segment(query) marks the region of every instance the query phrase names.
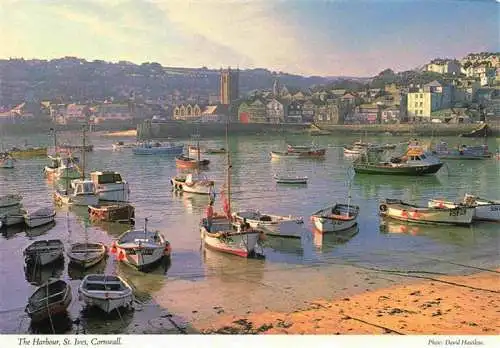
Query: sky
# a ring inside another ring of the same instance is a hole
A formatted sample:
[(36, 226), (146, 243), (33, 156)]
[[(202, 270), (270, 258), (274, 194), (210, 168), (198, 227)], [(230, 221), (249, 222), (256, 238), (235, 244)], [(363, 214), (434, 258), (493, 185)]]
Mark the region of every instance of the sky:
[(423, 65), (433, 58), (460, 58), (471, 52), (499, 51), (500, 4), (494, 0), (233, 0), (0, 0), (0, 58), (49, 59), (71, 56), (92, 60), (99, 59), (115, 62), (123, 60), (139, 64), (145, 62), (158, 62), (164, 66), (221, 68), (228, 66), (244, 68), (261, 68), (305, 75), (372, 77), (388, 67), (396, 71), (408, 70)]

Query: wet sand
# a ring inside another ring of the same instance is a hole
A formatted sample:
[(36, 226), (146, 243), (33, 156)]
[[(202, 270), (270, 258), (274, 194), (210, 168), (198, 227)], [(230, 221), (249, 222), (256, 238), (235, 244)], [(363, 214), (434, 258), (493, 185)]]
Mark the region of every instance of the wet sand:
[(313, 301), (308, 308), (291, 312), (272, 312), (268, 311), (240, 316), (224, 316), (210, 323), (199, 323), (196, 327), (203, 333), (264, 334), (448, 334), (492, 335), (500, 333), (500, 323), (498, 319), (500, 311), (500, 269), (466, 276), (447, 276), (407, 285), (402, 285), (368, 292), (349, 297)]

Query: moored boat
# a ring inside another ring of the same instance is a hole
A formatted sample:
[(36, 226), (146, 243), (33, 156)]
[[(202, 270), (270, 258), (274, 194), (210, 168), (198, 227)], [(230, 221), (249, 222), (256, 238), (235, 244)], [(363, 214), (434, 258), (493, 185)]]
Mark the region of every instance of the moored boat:
[(209, 195), (214, 192), (215, 182), (204, 177), (199, 177), (198, 174), (196, 178), (191, 172), (184, 177), (178, 176), (171, 178), (171, 184), (174, 190), (184, 192), (200, 194)]
[(205, 167), (209, 165), (210, 161), (206, 159), (201, 160), (193, 158), (184, 155), (180, 155), (176, 157), (176, 166), (180, 168), (184, 168), (193, 169)]
[(356, 225), (359, 212), (359, 207), (354, 205), (337, 203), (335, 204), (321, 209), (311, 215), (311, 220), (316, 230), (322, 233), (329, 232), (337, 232), (351, 228)]
[(119, 239), (113, 243), (111, 251), (116, 254), (119, 261), (139, 269), (142, 270), (147, 268), (160, 261), (165, 256), (170, 256), (171, 248), (170, 244), (161, 233), (147, 230), (147, 218), (144, 229), (130, 230), (121, 235)]
[(56, 215), (56, 211), (50, 207), (45, 207), (47, 208), (42, 208), (30, 213), (29, 211), (24, 214), (24, 221), (28, 227), (33, 228), (47, 224), (53, 222)]
[(122, 278), (114, 275), (96, 274), (88, 274), (83, 279), (78, 290), (80, 299), (84, 301), (89, 306), (94, 306), (99, 308), (105, 312), (109, 313), (122, 307), (132, 307), (134, 299), (133, 291), (129, 284)]
[(188, 145), (188, 156), (196, 157), (200, 155), (204, 152), (203, 147), (202, 147), (198, 145)]
[(433, 153), (438, 157), (442, 159), (446, 159), (469, 160), (478, 160), (491, 158), (492, 154), (488, 150), (488, 146), (486, 145), (473, 146), (465, 145), (460, 145), (455, 149), (449, 149), (447, 142), (440, 142), (436, 147)]
[(89, 180), (76, 179), (71, 181), (70, 186), (65, 189), (57, 189), (54, 193), (54, 200), (56, 204), (61, 205), (71, 205), (80, 206), (97, 205), (99, 200), (98, 196), (95, 192), (95, 186), (93, 182)]
[(280, 176), (275, 174), (274, 176), (273, 176), (276, 182), (276, 183), (285, 184), (307, 184), (308, 180), (308, 176), (295, 176), (297, 177), (289, 176)]
[(1, 209), (20, 205), (23, 198), (21, 195), (17, 194), (6, 194), (8, 195), (4, 195), (0, 196), (0, 212), (2, 211)]
[(121, 175), (117, 172), (109, 171), (95, 171), (90, 173), (91, 179), (94, 183), (99, 200), (108, 201), (126, 202), (129, 200), (129, 196), (130, 190), (128, 182), (122, 179)]
[(397, 199), (385, 199), (380, 202), (379, 207), (380, 214), (395, 219), (403, 221), (420, 223), (437, 224), (470, 225), (474, 214), (474, 207), (458, 206), (450, 208), (444, 207), (423, 207), (407, 203)]
[(61, 240), (57, 239), (51, 240), (40, 240), (36, 241), (31, 244), (24, 250), (23, 254), (25, 258), (25, 262), (28, 264), (36, 264), (42, 266), (49, 264), (63, 257), (64, 250), (64, 246)]
[(69, 284), (62, 280), (51, 280), (36, 290), (29, 298), (25, 311), (34, 323), (50, 319), (56, 315), (65, 313), (67, 308), (71, 302), (72, 298), (71, 288)]
[(64, 151), (68, 151), (70, 152), (77, 151), (92, 152), (94, 148), (95, 147), (91, 144), (83, 145), (61, 144), (63, 145), (59, 145), (58, 148)]
[(472, 207), (474, 208), (473, 220), (492, 221), (500, 221), (500, 201), (491, 200), (485, 199), (480, 198), (474, 195), (466, 194), (461, 202), (446, 201), (446, 200), (437, 198), (435, 199), (431, 199), (428, 203), (428, 207), (439, 208), (445, 208)]
[(132, 148), (136, 146), (136, 144), (132, 143), (127, 144), (122, 141), (118, 141), (118, 142), (112, 144), (112, 148), (115, 152), (116, 151), (127, 148)]
[(209, 148), (204, 152), (207, 154), (225, 154), (227, 152), (225, 148)]
[(136, 146), (132, 148), (133, 153), (137, 155), (178, 155), (182, 154), (184, 148), (184, 144), (164, 143), (156, 142), (152, 143), (152, 142), (147, 141), (145, 142), (139, 142)]
[(88, 205), (89, 216), (92, 221), (122, 222), (134, 222), (135, 218), (135, 208), (131, 204), (125, 203), (126, 204), (120, 204), (96, 205)]
[(324, 158), (326, 151), (326, 149), (313, 149), (315, 150), (303, 151), (296, 151), (288, 152), (290, 151), (285, 152), (273, 151), (270, 152), (271, 156), (271, 158)]
[(43, 157), (47, 155), (47, 147), (31, 147), (27, 146), (23, 148), (20, 148), (14, 147), (8, 152), (15, 158), (26, 158), (39, 157)]
[(100, 262), (105, 258), (107, 251), (106, 246), (101, 243), (95, 243), (84, 242), (80, 243), (75, 243), (71, 245), (70, 249), (67, 254), (71, 264), (76, 265), (83, 268), (88, 268), (93, 266)]
[(262, 213), (258, 210), (250, 209), (245, 210), (241, 210), (233, 213), (232, 215), (235, 220), (241, 224), (248, 223), (252, 229), (263, 229), (266, 235), (286, 237), (300, 237), (300, 232), (303, 227), (303, 218), (301, 217), (289, 215), (282, 215), (266, 214)]
[(9, 169), (13, 169), (15, 160), (11, 155), (10, 153), (6, 152), (0, 152), (0, 168)]

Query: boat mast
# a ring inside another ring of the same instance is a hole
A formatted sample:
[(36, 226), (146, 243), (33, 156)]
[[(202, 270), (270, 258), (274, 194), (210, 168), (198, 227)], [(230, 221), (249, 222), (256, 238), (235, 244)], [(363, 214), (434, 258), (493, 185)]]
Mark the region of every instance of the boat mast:
[(54, 128), (50, 128), (51, 132), (52, 130), (54, 141), (54, 155), (56, 156), (58, 155), (57, 146), (57, 139), (56, 130)]
[(226, 124), (226, 139), (227, 159), (227, 193), (228, 211), (231, 212), (231, 164), (229, 146), (228, 137), (229, 119), (229, 115)]
[(81, 179), (84, 180), (85, 178), (85, 168), (86, 162), (85, 164), (86, 156), (86, 148), (85, 150), (86, 142), (86, 127), (84, 124), (83, 129), (83, 137), (82, 156), (82, 166)]

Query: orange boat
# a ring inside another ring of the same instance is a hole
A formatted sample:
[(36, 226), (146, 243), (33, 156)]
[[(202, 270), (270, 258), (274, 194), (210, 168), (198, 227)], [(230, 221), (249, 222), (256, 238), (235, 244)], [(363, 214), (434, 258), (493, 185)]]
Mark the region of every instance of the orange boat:
[(183, 155), (181, 155), (176, 157), (176, 166), (180, 168), (199, 168), (208, 166), (210, 162), (208, 159), (200, 160)]

